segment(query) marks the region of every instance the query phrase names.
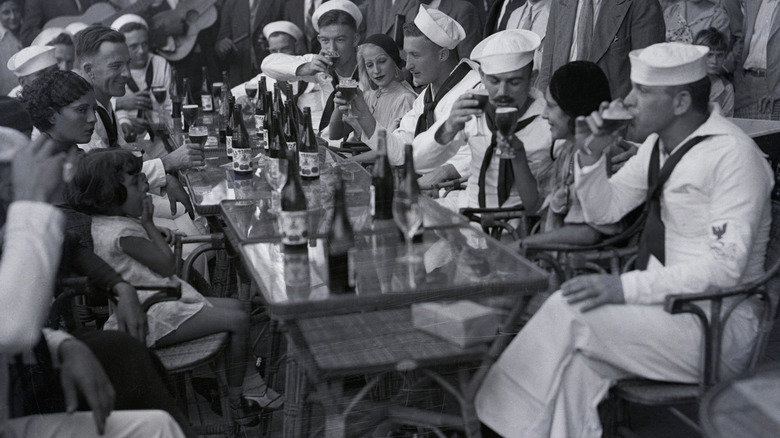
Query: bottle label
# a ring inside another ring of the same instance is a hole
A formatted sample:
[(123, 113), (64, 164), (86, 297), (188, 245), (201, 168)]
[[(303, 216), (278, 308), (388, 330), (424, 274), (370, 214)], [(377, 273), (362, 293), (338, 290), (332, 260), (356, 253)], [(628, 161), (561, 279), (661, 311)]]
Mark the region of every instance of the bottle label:
[(260, 138), (259, 144), (267, 151), (269, 150), (269, 145), (270, 141), (268, 133), (268, 130), (264, 129), (258, 131), (258, 136), (259, 134)]
[(299, 152), (299, 160), (300, 174), (305, 177), (314, 177), (319, 176), (320, 171), (319, 168), (319, 158), (318, 153), (306, 152)]
[(232, 136), (226, 136), (226, 154), (227, 156), (232, 158), (233, 156), (234, 151), (232, 145)]
[(203, 111), (205, 111), (209, 112), (213, 111), (213, 103), (212, 96), (209, 94), (205, 94), (201, 95), (201, 106)]
[(260, 133), (262, 129), (260, 129), (263, 125), (264, 124), (265, 116), (263, 115), (256, 115), (258, 114), (254, 115), (255, 125), (257, 129), (257, 132)]
[(287, 150), (295, 150), (296, 148), (296, 142), (288, 142), (290, 141), (286, 142), (287, 148)]
[(282, 211), (280, 215), (280, 229), (282, 237), (282, 243), (286, 245), (297, 245), (306, 244), (308, 241), (308, 216), (307, 211)]
[(215, 136), (209, 135), (204, 146), (206, 148), (217, 148), (219, 143), (217, 136)]
[(237, 172), (251, 172), (251, 160), (252, 158), (251, 149), (237, 149), (233, 149), (233, 170)]
[(373, 183), (370, 187), (370, 195), (369, 204), (370, 214), (372, 217), (376, 216), (376, 189)]

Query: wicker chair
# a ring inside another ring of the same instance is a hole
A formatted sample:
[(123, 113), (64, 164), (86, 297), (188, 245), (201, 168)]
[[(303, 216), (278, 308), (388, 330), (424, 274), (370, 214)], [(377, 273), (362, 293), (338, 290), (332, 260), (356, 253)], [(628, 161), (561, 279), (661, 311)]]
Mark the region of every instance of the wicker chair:
[[(701, 435), (702, 431), (696, 422), (681, 412), (677, 406), (698, 403), (708, 389), (721, 381), (719, 371), (722, 335), (725, 326), (732, 312), (737, 305), (752, 297), (760, 297), (762, 305), (758, 328), (758, 334), (745, 372), (750, 373), (764, 356), (769, 336), (777, 316), (780, 299), (780, 232), (780, 202), (772, 202), (773, 220), (767, 257), (766, 272), (759, 280), (722, 290), (712, 290), (697, 294), (670, 295), (666, 297), (665, 310), (671, 314), (690, 313), (696, 315), (701, 321), (704, 334), (702, 346), (703, 364), (699, 382), (695, 384), (686, 384), (638, 379), (621, 380), (611, 391), (611, 398), (615, 411), (614, 422), (604, 425), (607, 436), (636, 436), (625, 423), (626, 402), (649, 406), (666, 406), (676, 416)], [(704, 311), (709, 308), (709, 315)]]

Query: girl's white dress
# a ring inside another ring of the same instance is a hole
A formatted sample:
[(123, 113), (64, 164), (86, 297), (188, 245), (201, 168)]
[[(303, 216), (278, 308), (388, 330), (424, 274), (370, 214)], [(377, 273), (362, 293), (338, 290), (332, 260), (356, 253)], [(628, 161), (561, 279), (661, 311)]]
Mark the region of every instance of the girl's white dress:
[[(91, 227), (95, 253), (111, 266), (131, 285), (143, 285), (164, 283), (170, 281), (177, 281), (181, 283), (181, 300), (159, 303), (151, 307), (147, 314), (148, 326), (147, 346), (153, 346), (156, 341), (175, 330), (184, 322), (206, 306), (212, 307), (210, 303), (188, 283), (182, 281), (175, 276), (164, 277), (156, 273), (123, 251), (119, 241), (123, 237), (138, 237), (149, 239), (138, 219), (120, 216), (94, 216)], [(105, 325), (105, 329), (117, 329), (116, 315), (111, 315)], [(142, 303), (156, 291), (138, 291), (139, 299)]]

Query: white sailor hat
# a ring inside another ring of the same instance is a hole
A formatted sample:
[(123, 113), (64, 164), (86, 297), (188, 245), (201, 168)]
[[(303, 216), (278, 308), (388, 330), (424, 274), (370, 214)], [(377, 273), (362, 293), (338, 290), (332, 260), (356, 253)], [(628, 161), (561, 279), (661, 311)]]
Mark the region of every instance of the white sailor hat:
[(63, 33), (70, 35), (64, 28), (56, 27), (50, 27), (42, 30), (35, 38), (30, 45), (33, 46), (44, 46), (56, 38)]
[(541, 39), (536, 33), (526, 30), (515, 29), (501, 31), (489, 36), (475, 46), (469, 58), (479, 63), (484, 74), (500, 74), (515, 71), (529, 64), (534, 58), (535, 52), (541, 43)]
[(707, 76), (706, 55), (709, 51), (709, 47), (673, 42), (655, 44), (642, 49), (631, 51), (629, 55), (631, 66), (630, 80), (636, 83), (649, 86), (673, 86), (693, 83)]
[(304, 37), (303, 33), (298, 26), (293, 23), (289, 21), (275, 21), (264, 26), (262, 31), (265, 38), (267, 39), (273, 34), (279, 32), (287, 34), (293, 37), (297, 41), (301, 41)]
[(77, 22), (76, 23), (72, 23), (65, 27), (65, 31), (75, 37), (76, 34), (87, 27), (89, 26), (85, 23)]
[(341, 10), (346, 12), (354, 18), (356, 22), (356, 26), (359, 28), (363, 20), (363, 16), (357, 5), (348, 0), (331, 0), (324, 3), (316, 9), (312, 16), (312, 25), (315, 31), (319, 32), (319, 25), (318, 23), (320, 18), (323, 14), (332, 10)]
[(464, 39), (466, 35), (462, 26), (455, 20), (439, 10), (426, 8), (421, 4), (417, 14), (414, 20), (414, 23), (426, 37), (439, 46), (452, 50)]
[(121, 28), (127, 24), (133, 23), (137, 23), (143, 26), (148, 30), (149, 27), (146, 21), (141, 17), (135, 14), (125, 14), (116, 19), (110, 26), (113, 30), (119, 31)]
[(17, 77), (21, 77), (29, 75), (45, 69), (51, 66), (55, 66), (57, 62), (54, 54), (55, 48), (50, 46), (30, 46), (19, 51), (8, 60), (7, 64), (7, 68), (14, 73)]

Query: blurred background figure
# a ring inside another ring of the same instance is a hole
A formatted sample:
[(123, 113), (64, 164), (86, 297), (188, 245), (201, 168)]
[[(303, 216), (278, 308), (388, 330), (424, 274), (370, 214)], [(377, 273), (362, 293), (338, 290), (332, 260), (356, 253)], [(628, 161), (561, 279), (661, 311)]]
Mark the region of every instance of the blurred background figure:
[(7, 63), (7, 67), (15, 76), (18, 82), (16, 87), (7, 94), (11, 97), (17, 97), (19, 91), (25, 86), (31, 83), (40, 76), (45, 73), (57, 69), (57, 62), (55, 56), (55, 48), (48, 46), (31, 46), (21, 50), (12, 57)]
[(17, 84), (16, 77), (7, 65), (12, 56), (18, 52), (22, 47), (19, 37), (21, 16), (20, 11), (20, 5), (18, 0), (0, 0), (0, 95), (7, 95)]

